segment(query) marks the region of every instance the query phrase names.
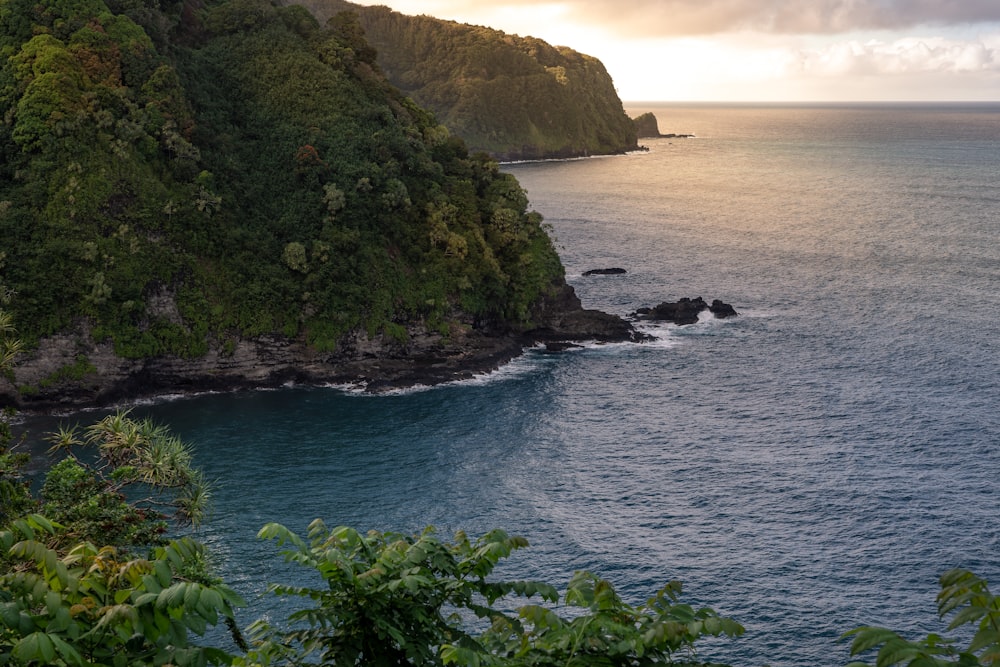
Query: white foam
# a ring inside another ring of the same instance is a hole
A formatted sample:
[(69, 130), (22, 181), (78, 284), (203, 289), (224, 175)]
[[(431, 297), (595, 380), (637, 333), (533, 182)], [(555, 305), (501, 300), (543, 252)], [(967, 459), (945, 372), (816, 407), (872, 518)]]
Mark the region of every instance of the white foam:
[(362, 381), (351, 383), (324, 383), (317, 385), (322, 388), (335, 390), (347, 394), (363, 395), (367, 393), (367, 383)]
[(652, 349), (666, 349), (676, 347), (682, 343), (675, 337), (673, 333), (678, 327), (674, 324), (662, 322), (644, 321), (635, 323), (636, 330), (653, 338), (653, 340), (644, 342), (638, 345)]
[(530, 164), (547, 163), (557, 163), (581, 161), (607, 159), (646, 154), (649, 151), (641, 150), (627, 151), (623, 153), (586, 155), (562, 158), (550, 158), (501, 161), (497, 163), (502, 167)]
[(418, 393), (456, 385), (483, 385), (526, 377), (537, 371), (544, 357), (528, 354), (530, 347), (517, 357), (493, 370), (477, 372), (469, 375), (433, 384), (415, 384), (403, 387), (396, 387), (371, 391), (367, 382), (361, 381), (354, 383), (328, 383), (320, 386), (336, 390), (348, 395), (370, 397), (385, 396), (397, 396)]
[(454, 386), (482, 386), (525, 378), (536, 373), (548, 364), (557, 363), (560, 357), (569, 354), (617, 354), (629, 350), (663, 349), (677, 346), (681, 342), (669, 334), (663, 324), (639, 328), (643, 333), (652, 336), (653, 340), (639, 343), (629, 342), (575, 341), (570, 346), (555, 352), (547, 352), (545, 344), (541, 343), (523, 350), (522, 354), (495, 369), (476, 373), (469, 376), (430, 385), (419, 384), (370, 392), (367, 384), (362, 382), (351, 384), (328, 384), (323, 386), (340, 391), (348, 395), (372, 397), (405, 395)]
[(113, 407), (118, 408), (138, 406), (147, 406), (165, 403), (168, 403), (195, 397), (217, 395), (225, 392), (217, 390), (205, 390), (201, 391), (182, 392), (159, 394), (153, 396), (132, 398), (115, 404)]

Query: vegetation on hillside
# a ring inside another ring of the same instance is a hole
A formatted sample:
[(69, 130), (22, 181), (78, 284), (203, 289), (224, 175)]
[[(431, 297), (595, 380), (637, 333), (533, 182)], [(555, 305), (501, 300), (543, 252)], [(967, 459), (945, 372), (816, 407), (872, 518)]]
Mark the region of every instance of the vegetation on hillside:
[(618, 153), (638, 148), (635, 127), (625, 113), (610, 76), (599, 60), (566, 47), (555, 47), (539, 39), (512, 35), (484, 27), (456, 23), (427, 16), (406, 16), (383, 6), (361, 6), (341, 0), (301, 0), (320, 20), (346, 10), (357, 12), (368, 39), (378, 52), (378, 62), (391, 82), (412, 97), (418, 104), (433, 111), (440, 122), (472, 148), (508, 160)]
[(17, 297), (9, 306), (28, 347), (42, 337), (72, 329), (112, 343), (119, 356), (137, 358), (166, 354), (197, 357), (213, 346), (229, 350), (237, 339), (273, 333), (304, 340), (319, 350), (335, 350), (345, 333), (357, 330), (405, 338), (407, 322), (446, 332), (454, 318), (514, 326), (524, 323), (532, 303), (562, 275), (560, 262), (519, 184), (487, 158), (473, 156), (427, 113), (386, 82), (353, 14), (340, 14), (323, 27), (302, 7), (276, 7), (266, 0), (161, 0), (2, 0), (0, 8), (0, 236), (4, 239), (0, 279)]

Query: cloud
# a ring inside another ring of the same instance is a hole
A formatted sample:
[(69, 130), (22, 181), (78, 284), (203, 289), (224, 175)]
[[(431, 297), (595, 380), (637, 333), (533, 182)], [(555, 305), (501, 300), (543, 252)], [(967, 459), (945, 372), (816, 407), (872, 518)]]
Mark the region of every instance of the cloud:
[(855, 40), (836, 43), (822, 49), (804, 50), (798, 53), (797, 73), (827, 76), (858, 75), (892, 75), (922, 73), (940, 73), (965, 74), (1000, 70), (1000, 50), (982, 41), (957, 41), (940, 38), (922, 38), (906, 37), (889, 42), (870, 40), (863, 43)]
[(995, 0), (966, 0), (951, 2), (936, 0), (806, 0), (798, 2), (783, 0), (635, 0), (625, 3), (612, 0), (579, 0), (573, 3), (585, 16), (612, 23), (619, 29), (633, 30), (643, 34), (682, 35), (750, 31), (783, 34), (832, 34), (866, 30), (894, 30), (910, 28), (920, 25), (933, 26), (978, 24), (1000, 21), (1000, 3)]
[(1000, 3), (995, 0), (803, 0), (796, 2), (785, 0), (594, 0), (499, 0), (488, 3), (471, 0), (433, 0), (417, 1), (392, 3), (432, 6), (441, 14), (472, 14), (507, 9), (525, 11), (540, 4), (561, 7), (563, 16), (578, 23), (596, 23), (622, 34), (638, 37), (718, 34), (730, 32), (751, 31), (781, 34), (833, 34), (867, 30), (895, 30), (921, 26), (948, 26), (1000, 22)]

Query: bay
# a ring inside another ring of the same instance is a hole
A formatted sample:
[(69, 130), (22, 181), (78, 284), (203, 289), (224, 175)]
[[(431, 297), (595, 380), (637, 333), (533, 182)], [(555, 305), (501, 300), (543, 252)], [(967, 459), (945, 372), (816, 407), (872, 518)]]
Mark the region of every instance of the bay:
[[(193, 397), (138, 406), (197, 447), (197, 462), (217, 484), (214, 516), (199, 532), (217, 555), (220, 572), (252, 601), (245, 618), (282, 617), (282, 606), (262, 594), (269, 581), (297, 576), (280, 562), (276, 547), (253, 537), (264, 522), (277, 521), (302, 532), (313, 518), (362, 528), (483, 532), (497, 526), (527, 537), (533, 546), (514, 556), (503, 573), (565, 583), (576, 569), (589, 569), (611, 580), (628, 600), (639, 603), (672, 578), (684, 581), (687, 601), (711, 606), (747, 626), (744, 638), (707, 645), (706, 656), (740, 665), (846, 664), (848, 644), (837, 637), (858, 624), (882, 624), (915, 633), (942, 629), (935, 616), (936, 576), (959, 565), (996, 579), (1000, 571), (997, 483), (1000, 478), (1000, 105), (630, 105), (630, 115), (653, 110), (663, 132), (694, 133), (695, 139), (644, 139), (649, 151), (618, 157), (508, 165), (551, 228), (570, 280), (586, 306), (620, 314), (684, 296), (723, 299), (741, 312), (736, 319), (646, 328), (659, 339), (651, 344), (591, 345), (558, 355), (529, 352), (494, 375), (455, 385), (374, 396), (333, 388), (301, 388)], [(628, 270), (621, 276), (583, 276), (585, 270), (615, 266)]]

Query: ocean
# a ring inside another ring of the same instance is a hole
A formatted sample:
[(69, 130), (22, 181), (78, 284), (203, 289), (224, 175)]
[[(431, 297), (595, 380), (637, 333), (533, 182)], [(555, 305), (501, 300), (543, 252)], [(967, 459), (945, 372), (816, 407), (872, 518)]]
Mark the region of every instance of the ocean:
[[(197, 462), (216, 483), (214, 515), (198, 533), (215, 551), (219, 572), (251, 602), (242, 619), (284, 617), (280, 604), (262, 594), (268, 582), (292, 576), (274, 544), (254, 539), (262, 524), (275, 520), (301, 532), (312, 519), (370, 529), (486, 532), (496, 526), (527, 537), (532, 546), (514, 555), (501, 574), (565, 584), (575, 570), (588, 569), (613, 582), (626, 601), (642, 602), (670, 579), (683, 580), (685, 601), (710, 607), (745, 624), (743, 638), (706, 643), (701, 656), (744, 666), (841, 665), (850, 662), (844, 632), (863, 624), (887, 625), (913, 635), (945, 629), (936, 616), (937, 576), (948, 568), (965, 567), (1000, 582), (1000, 105), (757, 105), (629, 104), (630, 116), (653, 110), (663, 133), (691, 133), (695, 138), (642, 140), (650, 150), (624, 156), (508, 165), (550, 227), (571, 282), (586, 307), (622, 314), (685, 296), (728, 301), (741, 315), (687, 326), (643, 325), (658, 340), (645, 344), (592, 344), (554, 355), (533, 349), (495, 374), (456, 384), (373, 396), (336, 388), (297, 388), (192, 397), (138, 406), (196, 447)], [(624, 267), (624, 275), (583, 276), (587, 269)]]

